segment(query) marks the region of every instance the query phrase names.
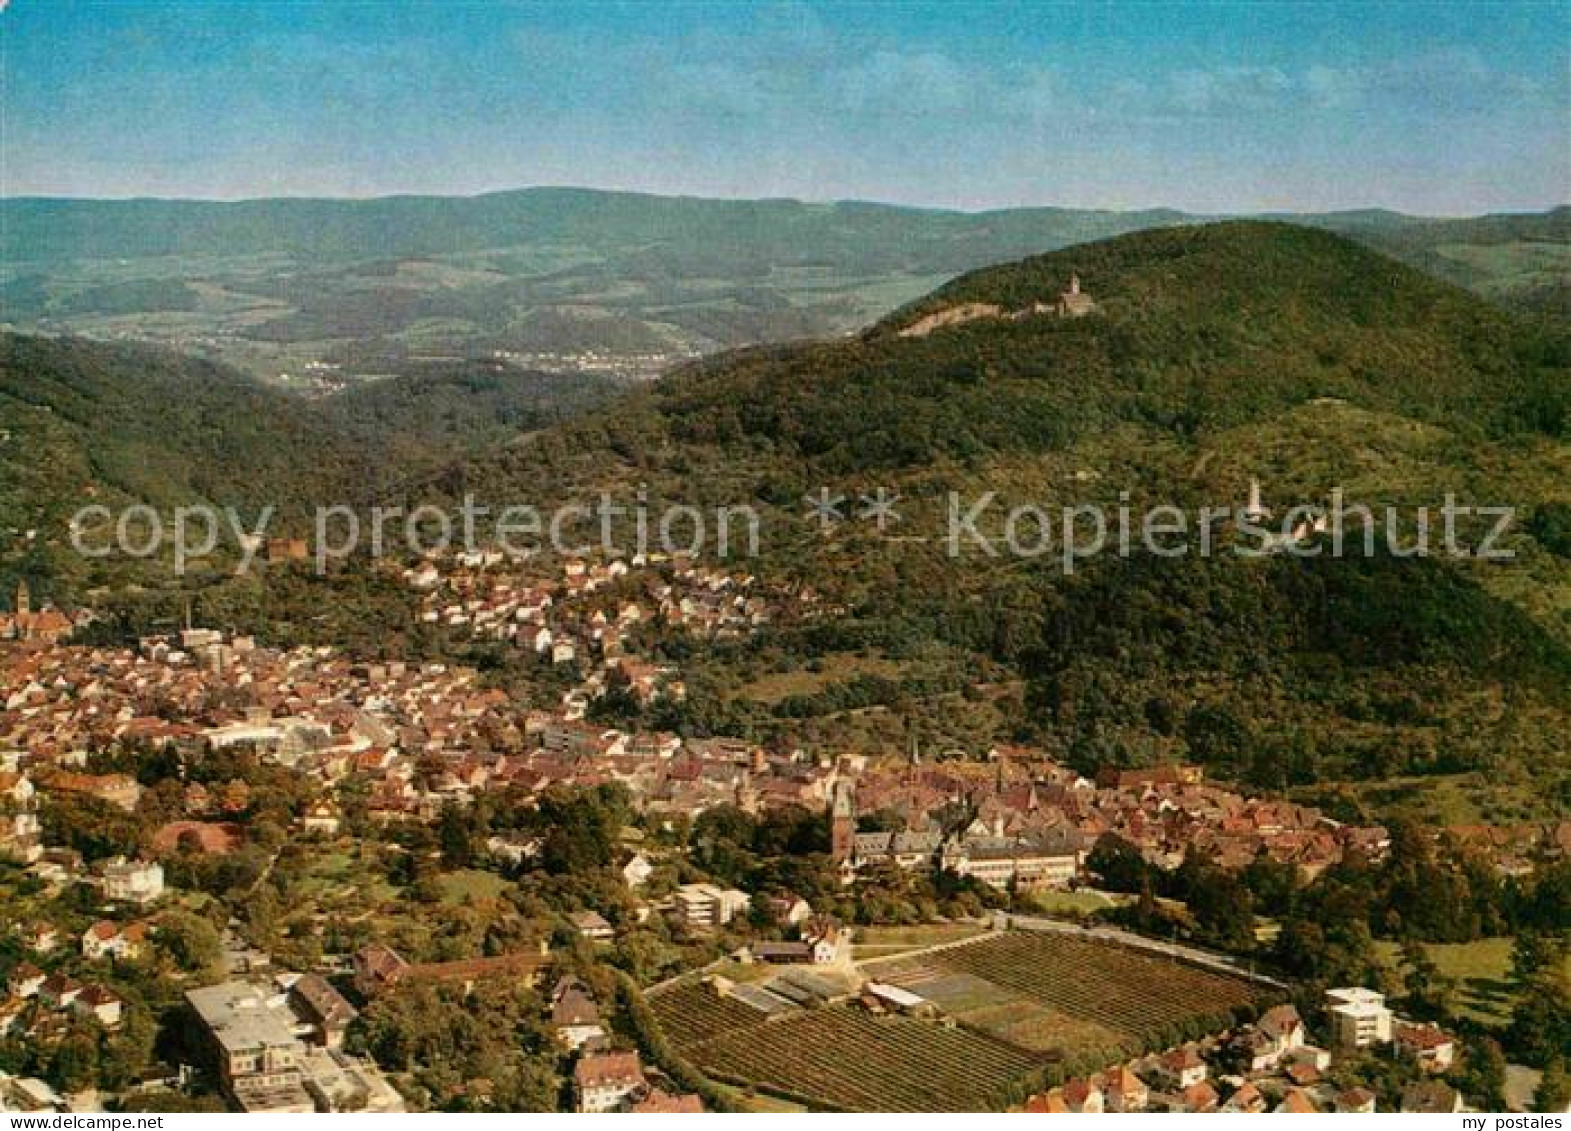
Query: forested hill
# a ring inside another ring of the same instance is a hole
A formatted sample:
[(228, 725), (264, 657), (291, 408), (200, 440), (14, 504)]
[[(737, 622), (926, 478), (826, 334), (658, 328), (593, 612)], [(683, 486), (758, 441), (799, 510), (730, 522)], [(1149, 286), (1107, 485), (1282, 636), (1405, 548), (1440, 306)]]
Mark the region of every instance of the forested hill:
[[(651, 493), (702, 503), (761, 501), (776, 536), (759, 568), (809, 581), (855, 612), (845, 639), (899, 650), (933, 638), (1015, 667), (1033, 688), (1024, 728), (1091, 763), (1185, 755), (1280, 784), (1353, 774), (1539, 765), (1555, 790), (1567, 787), (1563, 741), (1571, 676), (1571, 552), (1562, 532), (1571, 510), (1571, 356), (1565, 334), (1507, 315), (1473, 296), (1330, 233), (1274, 223), (1242, 222), (1132, 234), (966, 275), (851, 341), (751, 350), (711, 360), (526, 444), (453, 470), (446, 488), (533, 501), (648, 483)], [(1342, 487), (1351, 501), (1404, 506), (1404, 538), (1415, 506), (1439, 507), (1445, 495), (1517, 506), (1513, 562), (1398, 561), (1381, 549), (1371, 560), (1101, 557), (1065, 578), (1057, 560), (945, 553), (946, 492), (1041, 505), (1240, 505), (1255, 476), (1278, 513)], [(901, 523), (889, 538), (856, 521), (822, 534), (804, 516), (803, 497), (825, 489), (853, 500), (881, 485), (900, 494)], [(898, 332), (927, 313), (977, 302), (1008, 313), (1055, 300), (1075, 271), (1099, 308), (1085, 317), (981, 317), (912, 338)]]
[[(1518, 505), (1526, 516), (1571, 502), (1571, 345), (1565, 332), (1514, 318), (1457, 289), (1331, 234), (1280, 224), (1241, 222), (1133, 234), (963, 276), (853, 340), (747, 350), (707, 361), (530, 442), (454, 468), (445, 481), (486, 494), (576, 492), (638, 481), (696, 501), (764, 500), (789, 513), (820, 488), (902, 487), (909, 514), (938, 523), (945, 490), (990, 488), (1045, 504), (1147, 499), (1220, 504), (1239, 499), (1256, 476), (1277, 501), (1318, 501), (1337, 485), (1364, 503), (1439, 504), (1446, 492)], [(926, 314), (971, 303), (988, 303), (1006, 314), (1055, 299), (1076, 271), (1099, 308), (1087, 317), (984, 317), (912, 338), (898, 332)], [(1571, 640), (1564, 589), (1526, 583), (1505, 587), (1552, 632)], [(866, 571), (830, 571), (824, 580), (856, 597)], [(931, 576), (949, 587), (975, 581), (935, 566)], [(1558, 556), (1539, 562), (1564, 583)], [(801, 530), (783, 523), (787, 541)]]
[(1526, 325), (1462, 290), (1328, 232), (1276, 223), (1237, 222), (1154, 231), (1044, 255), (962, 276), (880, 324), (873, 336), (887, 335), (934, 311), (967, 303), (988, 303), (1013, 311), (1056, 300), (1074, 272), (1098, 304), (1103, 316), (1084, 326), (1041, 321), (1023, 332), (1058, 331), (1050, 352), (1090, 346), (1076, 361), (1076, 384), (1093, 383), (1093, 401), (1191, 427), (1211, 427), (1318, 396), (1345, 397), (1366, 408), (1398, 412), (1462, 428), (1563, 435), (1567, 424), (1566, 333)]
[(0, 502), (6, 527), (46, 527), (90, 501), (115, 505), (139, 501), (166, 508), (190, 502), (302, 504), (363, 477), (365, 467), (352, 446), (303, 401), (263, 386), (220, 365), (150, 348), (0, 334), (0, 415), (7, 436), (0, 457)]
[[(1571, 413), (1568, 333), (1517, 319), (1464, 292), (1332, 234), (1282, 224), (1238, 222), (1142, 232), (964, 275), (852, 340), (744, 350), (703, 361), (554, 435), (465, 469), (472, 482), (505, 481), (536, 463), (600, 470), (621, 465), (682, 475), (699, 469), (754, 485), (768, 497), (795, 498), (794, 488), (817, 478), (873, 471), (923, 471), (948, 460), (971, 469), (1012, 456), (1041, 458), (1095, 444), (1120, 461), (1201, 449), (1229, 430), (1253, 425), (1261, 444), (1317, 401), (1336, 400), (1318, 415), (1386, 414), (1390, 421), (1421, 422), (1464, 438), (1507, 442), (1517, 450), (1564, 442)], [(1099, 307), (1090, 317), (983, 317), (914, 338), (898, 333), (925, 314), (970, 303), (992, 304), (1007, 314), (1056, 299), (1075, 272)], [(1373, 418), (1339, 440), (1347, 448), (1388, 443), (1394, 452), (1413, 434)]]
[(314, 505), (363, 504), (394, 485), (548, 424), (611, 395), (618, 386), (604, 377), (530, 372), (497, 360), (430, 362), (397, 376), (353, 386), (337, 395), (309, 400), (274, 389), (222, 365), (151, 347), (0, 334), (0, 528), (6, 531), (7, 560), (30, 529), (59, 542), (68, 516), (91, 502), (117, 506), (143, 502), (165, 512), (188, 503), (275, 507), (283, 519), (298, 518)]

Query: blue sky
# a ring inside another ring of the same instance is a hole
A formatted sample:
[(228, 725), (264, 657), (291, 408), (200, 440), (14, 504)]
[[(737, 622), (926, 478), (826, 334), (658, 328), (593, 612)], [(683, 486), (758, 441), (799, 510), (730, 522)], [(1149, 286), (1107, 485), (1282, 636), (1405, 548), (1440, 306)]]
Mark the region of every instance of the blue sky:
[(93, 196), (371, 195), (398, 192), (468, 193), (535, 184), (575, 184), (704, 195), (871, 199), (966, 208), (1035, 204), (1121, 208), (1164, 205), (1206, 211), (1383, 206), (1438, 215), (1545, 207), (1571, 199), (1571, 3), (1085, 3), (725, 3), (285, 2), (12, 0), (0, 17), (3, 76), (0, 193)]

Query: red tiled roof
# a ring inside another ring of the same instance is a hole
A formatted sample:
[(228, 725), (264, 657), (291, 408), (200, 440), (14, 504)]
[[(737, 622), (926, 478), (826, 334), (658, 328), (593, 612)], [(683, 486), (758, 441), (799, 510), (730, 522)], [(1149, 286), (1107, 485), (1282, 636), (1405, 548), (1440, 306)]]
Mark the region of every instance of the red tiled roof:
[(684, 1094), (674, 1095), (655, 1087), (643, 1098), (629, 1108), (631, 1113), (703, 1113), (705, 1109), (701, 1098), (695, 1094)]
[(581, 1058), (574, 1069), (574, 1080), (581, 1089), (611, 1085), (636, 1084), (644, 1080), (639, 1055), (636, 1051), (621, 1052), (591, 1053)]

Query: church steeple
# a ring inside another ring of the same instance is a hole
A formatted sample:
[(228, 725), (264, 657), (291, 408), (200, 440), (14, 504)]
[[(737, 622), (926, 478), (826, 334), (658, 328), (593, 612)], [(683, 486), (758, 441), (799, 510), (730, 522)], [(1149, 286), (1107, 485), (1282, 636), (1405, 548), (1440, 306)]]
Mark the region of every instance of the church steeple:
[(855, 843), (855, 805), (852, 786), (849, 781), (842, 779), (836, 783), (832, 797), (831, 812), (831, 852), (836, 861), (843, 863), (850, 859), (854, 853)]
[(25, 579), (20, 579), (17, 586), (15, 601), (15, 613), (18, 619), (25, 618), (31, 615), (31, 600), (29, 587)]

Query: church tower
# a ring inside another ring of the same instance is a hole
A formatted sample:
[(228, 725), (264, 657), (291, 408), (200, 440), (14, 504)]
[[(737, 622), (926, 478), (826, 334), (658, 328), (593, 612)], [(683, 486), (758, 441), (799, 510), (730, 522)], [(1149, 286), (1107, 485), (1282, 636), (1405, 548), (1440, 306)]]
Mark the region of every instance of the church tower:
[(31, 615), (31, 607), (30, 590), (25, 579), (18, 581), (15, 602), (15, 613), (18, 620), (23, 620)]
[(843, 863), (853, 857), (855, 844), (855, 811), (851, 784), (847, 781), (840, 781), (835, 785), (831, 813), (831, 853), (836, 862)]

